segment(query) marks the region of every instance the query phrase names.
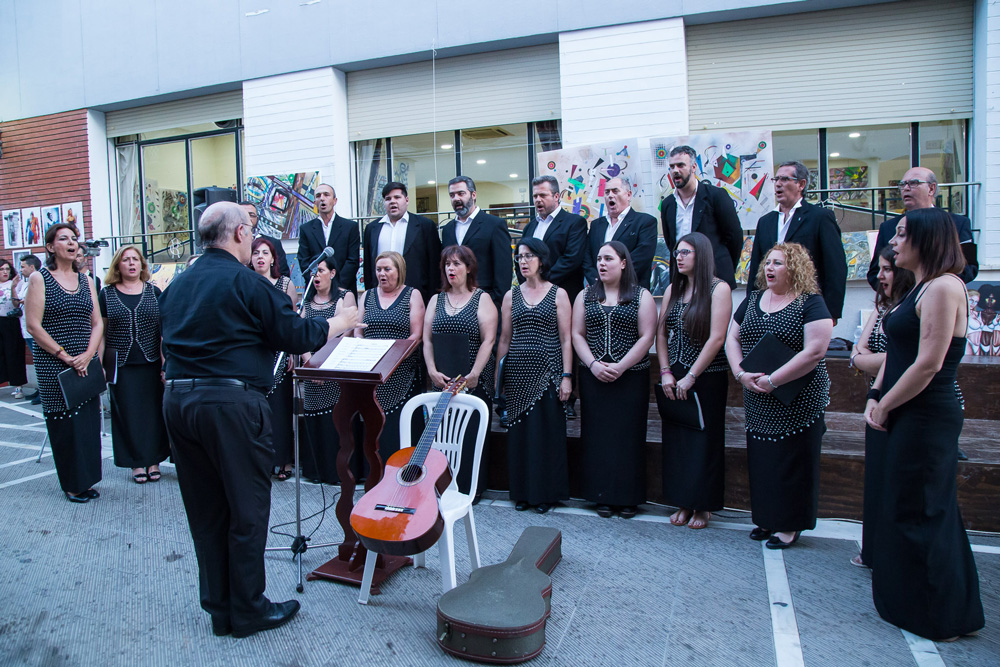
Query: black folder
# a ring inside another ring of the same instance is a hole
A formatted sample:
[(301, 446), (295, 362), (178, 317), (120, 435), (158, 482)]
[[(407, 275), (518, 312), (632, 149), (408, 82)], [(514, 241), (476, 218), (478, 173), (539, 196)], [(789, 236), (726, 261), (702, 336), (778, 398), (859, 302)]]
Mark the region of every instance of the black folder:
[(103, 392), (107, 388), (101, 360), (96, 355), (87, 366), (87, 375), (82, 377), (71, 367), (58, 373), (57, 378), (68, 410), (74, 409)]
[(460, 375), (466, 375), (471, 371), (470, 354), (470, 342), (468, 334), (448, 333), (432, 333), (432, 341), (434, 356), (434, 363), (438, 371), (447, 377), (452, 379)]
[(115, 384), (117, 373), (118, 350), (114, 348), (106, 346), (102, 361), (102, 365), (107, 384)]
[(672, 424), (700, 431), (704, 430), (704, 420), (699, 398), (696, 392), (688, 391), (686, 400), (670, 399), (665, 395), (661, 385), (655, 385), (655, 393), (658, 410), (662, 420)]
[[(792, 359), (797, 353), (785, 344), (772, 333), (767, 332), (754, 347), (744, 358), (741, 364), (742, 369), (748, 372), (770, 374)], [(789, 406), (800, 392), (810, 381), (815, 372), (815, 368), (804, 376), (781, 385), (770, 393), (784, 405)]]

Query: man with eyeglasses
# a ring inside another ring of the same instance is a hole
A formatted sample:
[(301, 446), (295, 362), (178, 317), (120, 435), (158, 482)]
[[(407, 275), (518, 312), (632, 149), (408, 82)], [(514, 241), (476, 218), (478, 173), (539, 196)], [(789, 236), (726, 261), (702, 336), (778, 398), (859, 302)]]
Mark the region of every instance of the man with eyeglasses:
[[(673, 249), (679, 239), (694, 231), (704, 234), (712, 244), (715, 263), (715, 275), (729, 284), (731, 288), (736, 288), (735, 271), (743, 245), (743, 234), (734, 201), (724, 190), (699, 179), (695, 171), (697, 153), (691, 146), (681, 145), (671, 149), (669, 153), (669, 171), (674, 191), (664, 199), (661, 205), (662, 232), (668, 249)], [(672, 280), (677, 271), (675, 258), (671, 255), (670, 274)]]
[(249, 201), (245, 200), (240, 202), (240, 206), (246, 211), (249, 217), (253, 234), (255, 238), (260, 237), (265, 238), (272, 243), (275, 248), (276, 254), (276, 258), (280, 275), (291, 277), (290, 270), (287, 262), (287, 258), (280, 239), (262, 233), (259, 229), (259, 215), (257, 206)]
[[(549, 250), (548, 280), (567, 291), (571, 303), (582, 289), (584, 277), (583, 265), (586, 253), (587, 224), (584, 218), (564, 210), (560, 205), (560, 190), (558, 180), (550, 175), (541, 175), (532, 180), (532, 198), (537, 216), (527, 224), (523, 231), (522, 238), (533, 237), (543, 241)], [(524, 278), (516, 270), (517, 281), (523, 284)]]
[[(915, 167), (907, 171), (899, 185), (905, 211), (934, 207), (938, 188), (936, 176), (929, 168)], [(971, 223), (968, 217), (950, 213), (951, 218), (955, 225), (966, 259), (966, 267), (959, 275), (966, 284), (975, 279), (979, 269)], [(872, 288), (878, 290), (878, 259), (881, 252), (895, 234), (896, 227), (905, 214), (888, 219), (880, 225), (873, 257), (867, 275), (867, 279)]]
[(605, 190), (605, 203), (607, 214), (593, 221), (588, 235), (587, 256), (584, 266), (585, 277), (589, 284), (594, 284), (598, 280), (597, 257), (603, 245), (613, 240), (623, 243), (630, 254), (639, 285), (649, 290), (657, 238), (656, 219), (651, 215), (634, 210), (630, 204), (632, 197), (631, 185), (619, 176), (606, 181)]
[(775, 210), (762, 216), (758, 221), (753, 243), (748, 276), (748, 289), (753, 289), (760, 263), (771, 248), (778, 243), (797, 243), (806, 248), (815, 266), (817, 282), (835, 325), (842, 315), (848, 268), (840, 230), (833, 212), (828, 209), (810, 204), (804, 200), (809, 170), (799, 160), (780, 163), (774, 177), (775, 197), (778, 205)]

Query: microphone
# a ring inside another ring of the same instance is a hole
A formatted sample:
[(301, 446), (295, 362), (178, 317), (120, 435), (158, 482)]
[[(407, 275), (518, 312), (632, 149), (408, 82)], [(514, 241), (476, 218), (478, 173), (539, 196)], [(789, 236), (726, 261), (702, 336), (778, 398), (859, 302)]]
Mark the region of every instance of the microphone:
[(321, 261), (327, 258), (334, 258), (334, 249), (328, 246), (324, 248), (323, 252), (308, 266), (305, 272), (306, 275), (311, 275), (314, 273)]

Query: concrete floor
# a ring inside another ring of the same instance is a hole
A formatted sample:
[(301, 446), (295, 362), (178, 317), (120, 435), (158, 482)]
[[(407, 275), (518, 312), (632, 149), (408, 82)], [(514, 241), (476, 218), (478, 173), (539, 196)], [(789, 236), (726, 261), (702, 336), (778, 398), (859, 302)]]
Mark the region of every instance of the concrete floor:
[[(0, 503), (5, 519), (0, 525), (0, 665), (429, 665), (465, 663), (444, 654), (435, 643), (435, 611), (441, 585), (436, 548), (429, 551), (427, 570), (406, 569), (393, 576), (367, 607), (357, 604), (358, 589), (324, 581), (306, 582), (304, 594), (295, 593), (296, 567), (286, 552), (267, 554), (268, 596), (276, 601), (297, 597), (303, 604), (300, 615), (285, 627), (243, 639), (213, 637), (208, 616), (198, 608), (197, 566), (172, 466), (166, 465), (161, 483), (135, 486), (128, 471), (114, 467), (106, 437), (102, 498), (85, 505), (68, 503), (60, 492), (50, 456), (34, 462), (45, 433), (39, 407), (4, 396), (0, 401)], [(988, 626), (978, 637), (939, 645), (910, 637), (880, 619), (871, 602), (869, 573), (847, 563), (857, 551), (860, 525), (826, 520), (792, 549), (775, 553), (748, 539), (749, 517), (742, 511), (718, 513), (706, 531), (669, 526), (667, 508), (649, 507), (634, 520), (602, 519), (578, 503), (544, 515), (515, 512), (501, 493), (494, 496), (474, 508), (483, 563), (501, 562), (527, 525), (554, 526), (563, 532), (563, 559), (552, 575), (553, 594), (546, 646), (534, 665), (914, 665), (997, 665), (1000, 661), (1000, 535), (973, 535)], [(271, 525), (294, 520), (294, 485), (274, 483)], [(337, 542), (342, 536), (332, 511), (328, 511), (312, 542)], [(304, 515), (323, 507), (323, 488), (305, 483), (302, 493)], [(460, 524), (456, 529), (459, 582), (468, 577), (469, 561)], [(331, 549), (312, 549), (304, 555), (306, 569), (316, 568), (336, 553)], [(272, 533), (268, 545), (288, 546), (289, 538)], [(306, 533), (317, 527), (316, 517), (305, 522)], [(333, 503), (335, 490), (326, 488), (325, 503)]]

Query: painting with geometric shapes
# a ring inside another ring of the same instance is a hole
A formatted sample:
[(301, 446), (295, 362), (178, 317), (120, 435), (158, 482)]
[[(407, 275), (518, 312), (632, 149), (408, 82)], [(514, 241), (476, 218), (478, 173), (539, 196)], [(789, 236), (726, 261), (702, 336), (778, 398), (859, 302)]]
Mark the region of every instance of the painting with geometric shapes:
[(669, 151), (676, 146), (688, 145), (698, 153), (694, 168), (698, 178), (725, 190), (733, 200), (743, 229), (755, 229), (758, 218), (775, 208), (774, 189), (770, 177), (773, 173), (772, 139), (770, 131), (747, 131), (658, 138), (651, 138), (653, 190), (661, 199), (672, 193), (674, 188), (669, 173)]
[(251, 177), (247, 180), (245, 191), (247, 200), (257, 205), (260, 214), (258, 232), (274, 238), (289, 239), (298, 239), (301, 225), (316, 217), (314, 209), (315, 188), (320, 185), (320, 173), (316, 171), (290, 174), (269, 175)]
[(642, 198), (644, 193), (636, 138), (621, 141), (586, 145), (538, 153), (537, 175), (552, 175), (558, 180), (561, 191), (561, 206), (571, 213), (583, 216), (588, 223), (606, 214), (604, 197), (607, 181), (620, 176), (630, 185), (632, 192), (631, 206), (637, 210), (643, 210)]

